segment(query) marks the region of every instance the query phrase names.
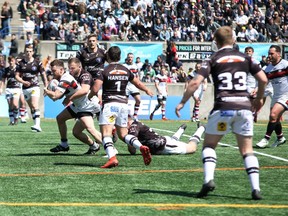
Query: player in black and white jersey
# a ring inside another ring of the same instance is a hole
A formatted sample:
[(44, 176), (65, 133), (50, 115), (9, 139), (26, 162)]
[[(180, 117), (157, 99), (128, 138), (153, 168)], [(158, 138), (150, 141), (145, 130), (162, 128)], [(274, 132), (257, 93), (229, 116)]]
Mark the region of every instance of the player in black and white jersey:
[(4, 87), (5, 81), (6, 83), (5, 95), (8, 105), (8, 109), (10, 122), (9, 125), (16, 125), (18, 121), (18, 117), (19, 113), (18, 108), (19, 110), (19, 101), (22, 90), (21, 88), (21, 84), (17, 81), (15, 77), (16, 67), (16, 61), (15, 57), (9, 55), (8, 60), (9, 66), (5, 68), (4, 72), (2, 75), (2, 80), (0, 80), (0, 95), (2, 94), (2, 90)]
[(264, 148), (268, 146), (270, 138), (272, 134), (274, 130), (277, 136), (277, 140), (272, 144), (272, 147), (276, 147), (285, 143), (286, 141), (283, 132), (281, 122), (280, 120), (284, 112), (288, 110), (288, 60), (282, 59), (281, 52), (281, 47), (277, 45), (271, 45), (269, 49), (268, 56), (271, 63), (265, 68), (265, 72), (273, 88), (273, 95), (271, 103), (271, 107), (270, 111), (269, 122), (267, 126), (265, 137), (261, 141), (256, 144), (259, 148)]
[[(78, 139), (89, 146), (89, 150), (84, 154), (95, 154), (100, 148), (99, 143), (101, 143), (102, 138), (100, 132), (96, 130), (94, 126), (93, 115), (100, 112), (100, 107), (98, 98), (93, 96), (93, 101), (88, 100), (88, 94), (93, 83), (92, 75), (83, 69), (82, 70), (81, 62), (76, 58), (70, 58), (68, 64), (69, 72), (65, 72), (63, 62), (60, 60), (56, 60), (51, 63), (51, 71), (53, 72), (54, 78), (60, 81), (58, 90), (54, 92), (46, 89), (45, 92), (51, 99), (55, 100), (60, 99), (64, 94), (65, 96), (63, 103), (66, 107), (62, 112), (58, 114), (56, 118), (61, 140), (60, 144), (49, 150), (52, 152), (56, 153), (61, 151), (66, 152), (70, 149), (67, 137), (67, 129), (66, 122), (67, 120), (77, 118), (77, 120), (73, 129), (73, 135)], [(95, 140), (94, 142), (87, 134), (83, 133), (85, 129), (92, 135)]]
[(87, 71), (92, 75), (92, 76), (94, 80), (96, 76), (99, 71), (103, 71), (104, 67), (104, 64), (106, 60), (105, 50), (99, 47), (98, 48), (97, 39), (97, 35), (93, 34), (89, 34), (87, 41), (87, 47), (85, 47), (81, 49), (77, 52), (76, 56), (81, 62), (83, 69)]
[[(204, 170), (204, 183), (201, 190), (198, 194), (199, 198), (207, 196), (209, 191), (213, 191), (215, 187), (214, 179), (214, 175), (217, 159), (215, 148), (216, 149), (218, 143), (224, 135), (231, 131), (235, 134), (240, 153), (244, 161), (246, 171), (249, 177), (252, 190), (252, 199), (257, 200), (261, 199), (259, 180), (259, 165), (257, 157), (253, 153), (252, 139), (253, 135), (253, 119), (252, 110), (258, 111), (261, 107), (263, 103), (263, 98), (265, 87), (268, 81), (266, 75), (257, 64), (254, 64), (251, 58), (245, 54), (233, 49), (233, 45), (234, 41), (232, 35), (232, 28), (225, 26), (216, 30), (215, 35), (215, 39), (219, 50), (212, 55), (207, 61), (203, 62), (200, 70), (196, 77), (190, 82), (185, 92), (181, 101), (176, 108), (176, 114), (180, 117), (180, 111), (191, 96), (196, 90), (202, 81), (211, 74), (213, 79), (214, 87), (214, 106), (209, 116), (204, 139), (202, 154), (202, 158)], [(252, 107), (250, 101), (246, 83), (247, 75), (249, 72), (258, 80), (258, 90)]]
[(126, 87), (128, 82), (132, 82), (137, 88), (146, 92), (146, 94), (152, 96), (153, 94), (139, 79), (135, 77), (133, 73), (123, 65), (118, 63), (120, 61), (121, 51), (118, 46), (113, 46), (108, 49), (107, 56), (109, 64), (106, 68), (105, 66), (103, 73), (99, 72), (89, 97), (96, 95), (101, 88), (103, 92), (102, 97), (102, 107), (99, 119), (99, 123), (102, 135), (102, 143), (109, 159), (107, 163), (100, 168), (109, 168), (118, 166), (118, 160), (117, 160), (112, 139), (112, 131), (115, 124), (117, 132), (120, 139), (129, 145), (132, 145), (141, 151), (145, 165), (149, 165), (151, 161), (151, 155), (148, 147), (142, 145), (136, 137), (128, 134), (127, 123), (128, 119), (128, 99), (126, 95)]
[[(128, 98), (130, 94), (135, 100), (134, 111), (133, 119), (138, 120), (138, 113), (140, 106), (141, 101), (140, 92), (138, 88), (133, 84), (130, 82), (129, 81), (126, 90), (126, 94)], [(138, 80), (139, 78), (139, 73), (137, 65), (134, 62), (134, 57), (133, 53), (128, 53), (124, 64), (123, 65), (129, 69), (134, 75)]]
[[(92, 75), (82, 68), (81, 63), (78, 58), (71, 58), (68, 62), (68, 66), (69, 72), (65, 72), (61, 60), (56, 60), (51, 63), (51, 68), (53, 68), (53, 73), (57, 75), (53, 78), (60, 80), (59, 89), (56, 93), (46, 90), (48, 96), (55, 100), (65, 95), (63, 103), (66, 107), (62, 112), (58, 114), (56, 118), (61, 140), (60, 144), (49, 150), (52, 152), (56, 153), (61, 151), (66, 152), (70, 149), (67, 137), (67, 131), (66, 120), (78, 118), (73, 129), (73, 135), (78, 139), (89, 146), (89, 150), (84, 154), (95, 154), (100, 148), (99, 144), (102, 140), (100, 132), (96, 130), (94, 126), (93, 115), (100, 112), (99, 100), (95, 97), (93, 103), (88, 100), (87, 96), (93, 83)], [(85, 128), (92, 135), (95, 140), (94, 142), (88, 135), (82, 132)]]
[[(184, 154), (192, 154), (196, 151), (202, 135), (205, 130), (205, 126), (200, 126), (193, 135), (189, 138), (189, 142), (185, 143), (179, 140), (186, 128), (186, 124), (181, 125), (175, 133), (171, 136), (162, 136), (157, 133), (151, 128), (143, 123), (138, 121), (133, 121), (129, 115), (128, 133), (137, 137), (142, 144), (149, 147), (150, 151), (152, 155), (161, 155)], [(136, 153), (136, 148), (128, 144), (128, 151), (132, 154)]]
[(47, 81), (46, 74), (41, 62), (33, 57), (34, 53), (32, 45), (25, 46), (25, 57), (21, 60), (17, 64), (15, 77), (17, 81), (23, 84), (22, 88), (24, 96), (30, 108), (33, 120), (34, 120), (34, 124), (31, 128), (33, 132), (41, 132), (42, 130), (40, 126), (40, 111), (39, 106), (40, 90), (40, 86), (38, 77), (40, 73), (44, 86), (45, 88), (48, 84)]

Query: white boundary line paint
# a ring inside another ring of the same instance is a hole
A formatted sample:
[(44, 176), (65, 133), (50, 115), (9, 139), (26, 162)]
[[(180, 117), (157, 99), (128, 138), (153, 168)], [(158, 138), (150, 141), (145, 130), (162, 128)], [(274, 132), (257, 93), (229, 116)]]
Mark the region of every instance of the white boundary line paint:
[[(288, 159), (283, 158), (275, 156), (268, 154), (263, 153), (255, 151), (254, 152), (254, 153), (260, 155), (268, 157), (282, 161), (287, 162), (288, 162)], [(236, 149), (238, 149), (238, 147), (232, 146), (232, 145), (219, 142), (218, 144), (225, 147), (230, 147)], [(165, 130), (156, 128), (152, 128), (155, 130), (161, 131), (169, 133), (173, 133), (172, 134), (176, 132), (174, 132), (169, 130)], [(181, 136), (189, 137), (191, 136), (184, 134)], [(202, 137), (201, 140), (203, 140)]]

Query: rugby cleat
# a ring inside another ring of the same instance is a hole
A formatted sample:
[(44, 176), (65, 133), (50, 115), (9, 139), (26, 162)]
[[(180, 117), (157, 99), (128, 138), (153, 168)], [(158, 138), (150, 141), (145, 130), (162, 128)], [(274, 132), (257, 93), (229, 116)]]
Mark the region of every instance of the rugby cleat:
[(285, 143), (286, 141), (285, 137), (281, 137), (283, 138), (278, 139), (273, 143), (271, 147), (277, 147)]
[(41, 132), (42, 130), (40, 126), (39, 126), (33, 125), (35, 126), (31, 126), (32, 133), (33, 132)]
[(118, 166), (118, 164), (119, 164), (117, 159), (116, 156), (112, 156), (114, 157), (111, 157), (105, 165), (101, 166), (101, 168), (112, 168)]
[(100, 149), (100, 145), (98, 148), (94, 149), (89, 148), (87, 152), (83, 154), (86, 155), (95, 155)]
[(252, 193), (252, 199), (255, 200), (261, 200), (262, 198), (262, 197), (259, 190), (253, 190)]
[(207, 196), (209, 192), (214, 190), (215, 188), (215, 184), (213, 180), (210, 180), (208, 183), (204, 184), (203, 185), (201, 191), (197, 194), (197, 198), (202, 198)]
[(162, 120), (167, 121), (168, 119), (166, 117), (162, 117)]
[(268, 140), (264, 138), (263, 139), (255, 145), (259, 148), (266, 148), (268, 146), (269, 142), (269, 140)]
[(150, 164), (152, 159), (152, 158), (149, 147), (143, 145), (140, 147), (140, 151), (143, 157), (144, 163), (146, 166)]
[(57, 153), (63, 151), (64, 152), (68, 152), (70, 148), (69, 149), (69, 145), (68, 147), (64, 147), (60, 145), (58, 145), (55, 147), (50, 149), (50, 152)]
[(151, 113), (149, 117), (150, 120), (153, 120), (154, 113)]

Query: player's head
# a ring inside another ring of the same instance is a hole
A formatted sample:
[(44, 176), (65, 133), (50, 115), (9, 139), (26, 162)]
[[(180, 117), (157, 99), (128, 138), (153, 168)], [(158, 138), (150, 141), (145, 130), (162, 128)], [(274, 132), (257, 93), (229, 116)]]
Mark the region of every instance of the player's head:
[(268, 56), (269, 57), (272, 64), (272, 65), (276, 65), (281, 59), (281, 47), (277, 45), (271, 45), (269, 49)]
[(127, 58), (127, 63), (130, 64), (134, 63), (133, 62), (134, 57), (133, 53), (128, 53), (127, 56), (126, 60)]
[(32, 58), (34, 53), (33, 46), (32, 45), (28, 45), (26, 46), (25, 47), (25, 53), (26, 57), (31, 58)]
[(64, 62), (62, 60), (56, 59), (54, 60), (50, 63), (51, 69), (52, 74), (53, 72), (53, 78), (59, 80), (63, 73), (65, 72), (64, 67)]
[(221, 47), (226, 46), (228, 45), (232, 46), (234, 42), (233, 37), (233, 33), (231, 27), (227, 26), (224, 26), (217, 29), (214, 35), (216, 43), (218, 48), (223, 48)]
[(14, 56), (9, 56), (8, 58), (8, 62), (11, 67), (12, 65), (12, 67), (16, 65), (16, 60)]
[(82, 67), (82, 65), (79, 59), (77, 58), (70, 58), (68, 61), (68, 67), (69, 71), (72, 76), (77, 77), (80, 75)]
[(87, 38), (87, 44), (89, 48), (93, 49), (97, 48), (97, 35), (93, 34), (90, 34)]
[(119, 62), (121, 58), (121, 51), (119, 47), (117, 46), (112, 46), (112, 48), (111, 46), (107, 52), (108, 62)]
[(245, 48), (245, 52), (248, 56), (252, 56), (254, 52), (254, 51), (253, 47), (249, 46)]
[(196, 63), (195, 68), (196, 71), (199, 71), (201, 68), (201, 63)]

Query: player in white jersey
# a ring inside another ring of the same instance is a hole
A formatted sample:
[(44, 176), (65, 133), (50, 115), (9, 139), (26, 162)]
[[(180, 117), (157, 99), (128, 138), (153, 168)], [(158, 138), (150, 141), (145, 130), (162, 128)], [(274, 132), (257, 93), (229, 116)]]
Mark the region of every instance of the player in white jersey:
[(158, 103), (151, 114), (150, 115), (150, 120), (152, 120), (155, 112), (161, 107), (162, 119), (163, 121), (168, 120), (166, 117), (166, 102), (168, 94), (167, 81), (168, 80), (166, 68), (164, 67), (162, 67), (160, 74), (156, 75), (155, 80), (155, 85), (157, 92), (157, 97)]
[[(138, 119), (138, 113), (140, 106), (141, 101), (140, 92), (138, 88), (133, 84), (130, 82), (128, 82), (128, 84), (126, 88), (126, 94), (128, 98), (130, 94), (135, 100), (134, 111), (133, 119), (136, 120)], [(137, 65), (133, 62), (134, 57), (133, 53), (128, 53), (124, 64), (123, 65), (127, 68), (133, 73), (135, 77), (139, 79), (139, 73)]]
[[(68, 63), (70, 73), (64, 71), (64, 65), (63, 61), (56, 59), (51, 64), (51, 68), (53, 75), (55, 79), (60, 80), (56, 90), (53, 91), (46, 89), (45, 90), (46, 95), (50, 97), (52, 100), (56, 100), (62, 98), (64, 94), (66, 96), (63, 102), (66, 105), (71, 102), (73, 103), (67, 107), (57, 116), (57, 121), (58, 126), (61, 137), (61, 142), (62, 143), (49, 151), (56, 153), (62, 151), (69, 151), (69, 146), (67, 140), (67, 131), (66, 120), (73, 118), (78, 118), (75, 125), (73, 129), (73, 134), (76, 138), (90, 146), (89, 151), (85, 154), (95, 154), (100, 148), (99, 144), (102, 140), (101, 133), (95, 129), (93, 119), (93, 115), (100, 112), (100, 105), (98, 104), (98, 100), (89, 100), (88, 95), (90, 88), (93, 83), (92, 75), (86, 71), (82, 69), (80, 61), (76, 58), (71, 58)], [(95, 142), (87, 135), (82, 131), (85, 129), (92, 135), (95, 140)], [(76, 77), (81, 82), (77, 82)], [(77, 72), (78, 76), (75, 76)], [(61, 114), (61, 118), (59, 117)]]
[(270, 114), (265, 136), (260, 142), (255, 145), (260, 148), (264, 148), (268, 146), (270, 138), (272, 134), (274, 130), (277, 136), (277, 140), (272, 145), (272, 147), (276, 147), (285, 143), (286, 140), (283, 134), (282, 127), (280, 120), (284, 112), (288, 110), (288, 61), (281, 58), (281, 50), (280, 46), (276, 45), (271, 45), (269, 49), (268, 56), (270, 59), (271, 63), (266, 67), (265, 72), (268, 78), (272, 85), (274, 94), (272, 98)]
[[(193, 122), (199, 122), (199, 115), (200, 105), (203, 98), (204, 91), (206, 91), (207, 87), (207, 79), (203, 79), (205, 80), (199, 85), (198, 89), (194, 92), (193, 96), (194, 104), (193, 112), (191, 120)], [(185, 92), (189, 83), (197, 74), (201, 67), (201, 63), (197, 63), (195, 67), (195, 70), (188, 74), (187, 79), (186, 77), (185, 87), (184, 85)]]

